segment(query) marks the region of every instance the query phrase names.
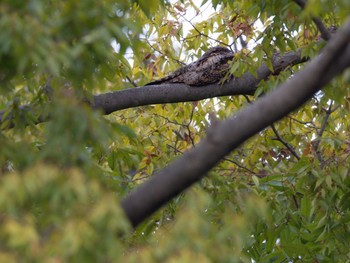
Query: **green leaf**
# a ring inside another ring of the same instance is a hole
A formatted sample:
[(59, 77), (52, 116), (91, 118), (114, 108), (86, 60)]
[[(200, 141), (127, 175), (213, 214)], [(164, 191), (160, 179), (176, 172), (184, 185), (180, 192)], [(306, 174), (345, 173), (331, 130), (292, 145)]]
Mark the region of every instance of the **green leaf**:
[(257, 176), (253, 175), (252, 178), (253, 181), (256, 187), (259, 187), (260, 183), (259, 182), (259, 178)]

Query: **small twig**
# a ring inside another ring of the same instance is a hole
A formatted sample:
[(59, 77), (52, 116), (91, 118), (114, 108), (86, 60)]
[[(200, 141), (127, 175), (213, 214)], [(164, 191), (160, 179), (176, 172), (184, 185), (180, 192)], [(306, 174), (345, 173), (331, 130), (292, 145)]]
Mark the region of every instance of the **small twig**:
[(175, 147), (169, 144), (167, 144), (168, 147), (173, 149), (175, 152), (175, 153), (179, 153), (183, 154), (183, 152)]
[(53, 90), (51, 84), (52, 76), (49, 76), (47, 79), (46, 83), (45, 84), (42, 89), (45, 94), (49, 100), (51, 100), (53, 96)]
[(302, 124), (308, 127), (308, 128), (317, 129), (316, 125), (312, 122), (307, 122), (301, 121), (293, 117), (289, 116), (288, 117), (288, 118), (300, 124)]
[(240, 43), (243, 49), (247, 47), (247, 42), (243, 39), (242, 34), (239, 36)]
[(300, 157), (292, 146), (283, 139), (278, 132), (274, 125), (275, 124), (272, 124), (270, 125), (277, 138), (277, 140), (281, 142), (295, 157), (298, 160), (300, 160)]
[[(211, 37), (210, 36), (203, 33), (195, 27), (195, 26), (192, 22), (192, 20), (198, 15), (196, 15), (191, 19), (187, 19), (183, 14), (179, 14), (185, 21), (189, 23), (198, 34), (199, 35), (197, 35), (190, 37), (183, 38), (184, 40), (189, 39), (194, 37), (203, 36), (220, 44), (223, 45), (230, 47), (231, 46), (221, 41)], [(174, 12), (167, 8), (166, 8), (169, 13), (174, 14)]]
[(294, 194), (292, 195), (293, 201), (297, 209), (299, 209), (299, 205), (297, 201), (296, 195)]
[[(272, 124), (270, 125), (277, 138), (277, 140), (281, 142), (295, 157), (298, 161), (300, 158), (300, 157), (292, 146), (283, 139), (278, 132), (274, 125), (275, 124)], [(246, 96), (244, 96), (248, 103), (251, 103), (251, 101), (248, 96), (244, 95)]]
[[(332, 100), (328, 108), (329, 109), (322, 109), (324, 110), (326, 114), (324, 120), (320, 129), (318, 131), (317, 129), (317, 134), (319, 138), (322, 137), (323, 134), (325, 130), (327, 123), (328, 120), (331, 113), (335, 111), (332, 110), (333, 102)], [(318, 140), (317, 146), (317, 148), (315, 143), (315, 149), (319, 148), (318, 147), (319, 142)]]
[[(320, 32), (323, 39), (327, 41), (328, 40), (332, 37), (331, 36), (327, 29), (320, 18), (314, 17), (312, 17), (312, 19)], [(306, 4), (305, 0), (294, 0), (294, 2), (298, 4), (300, 7), (304, 9)]]
[(247, 96), (249, 95), (243, 95), (243, 96), (247, 101), (250, 105), (251, 101), (249, 97)]
[(138, 181), (142, 180), (147, 179), (151, 176), (148, 175), (144, 175), (146, 176), (135, 178), (137, 179), (131, 179), (134, 181)]
[(195, 107), (193, 104), (191, 112), (190, 119), (186, 126), (188, 133), (189, 138), (193, 147), (195, 147), (194, 139), (192, 135), (192, 132), (190, 130), (190, 125), (193, 119)]
[(197, 36), (200, 35), (198, 36), (203, 36), (220, 44), (225, 46), (230, 47), (228, 44), (216, 39), (209, 36), (203, 33), (199, 30), (196, 27), (191, 21), (187, 19), (183, 16), (181, 15), (184, 20), (189, 23), (198, 34)]
[(332, 110), (333, 102), (332, 100), (328, 108), (329, 109), (322, 109), (324, 110), (326, 114), (324, 120), (320, 129), (318, 130), (316, 130), (318, 136), (314, 144), (313, 143), (313, 148), (316, 154), (318, 160), (320, 161), (321, 165), (322, 167), (323, 165), (323, 159), (320, 151), (319, 150), (319, 146), (321, 141), (321, 137), (322, 137), (324, 132), (326, 128), (327, 123), (330, 116), (335, 110), (339, 108), (339, 106), (338, 106), (333, 109)]
[(187, 64), (171, 56), (167, 55), (166, 55), (160, 50), (156, 48), (151, 44), (147, 38), (145, 38), (145, 40), (150, 47), (155, 51), (161, 54), (162, 56), (167, 57), (172, 60), (177, 62), (177, 63), (181, 65), (185, 65)]
[(168, 118), (159, 114), (155, 113), (154, 115), (158, 117), (162, 118), (168, 122), (169, 123), (180, 126), (184, 127), (188, 127), (186, 126), (188, 125), (184, 124), (174, 121), (172, 121)]
[[(242, 165), (237, 162), (227, 158), (223, 158), (223, 160), (227, 161), (234, 164), (238, 167), (249, 172), (250, 173), (256, 175), (256, 173), (248, 168), (246, 168), (246, 167)], [(182, 154), (184, 153), (180, 150), (169, 144), (167, 144), (167, 146), (175, 150), (176, 153), (180, 153)]]
[[(194, 111), (194, 107), (191, 112), (190, 119), (188, 123), (186, 124), (179, 123), (175, 121), (172, 121), (168, 118), (158, 114), (153, 114), (155, 115), (166, 120), (169, 123), (183, 127), (188, 131), (188, 136), (191, 142), (192, 146), (195, 146), (194, 139), (190, 130), (190, 125), (193, 119)], [(174, 131), (174, 132), (177, 136), (183, 140), (187, 140), (177, 131)]]
[(330, 110), (330, 114), (331, 113), (335, 112), (338, 108), (340, 108), (341, 105), (339, 105)]
[(135, 87), (139, 87), (138, 86), (132, 79), (131, 80), (129, 76), (126, 76), (126, 78), (129, 82), (131, 84)]
[(248, 168), (246, 168), (246, 167), (242, 165), (237, 162), (227, 158), (223, 158), (223, 160), (227, 161), (234, 164), (240, 168), (247, 171), (252, 174), (256, 175), (256, 173)]

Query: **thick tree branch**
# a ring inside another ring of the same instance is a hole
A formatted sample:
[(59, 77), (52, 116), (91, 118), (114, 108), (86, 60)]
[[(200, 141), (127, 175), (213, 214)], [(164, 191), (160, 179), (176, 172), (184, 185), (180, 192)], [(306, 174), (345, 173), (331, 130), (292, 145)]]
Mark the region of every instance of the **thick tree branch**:
[(116, 111), (129, 108), (153, 104), (176, 103), (176, 102), (195, 101), (215, 97), (235, 95), (253, 95), (260, 81), (269, 77), (272, 73), (276, 74), (286, 68), (306, 61), (306, 59), (301, 57), (300, 52), (288, 52), (282, 56), (276, 55), (273, 60), (274, 72), (273, 72), (264, 64), (257, 69), (257, 77), (250, 73), (245, 73), (241, 78), (234, 78), (223, 84), (222, 85), (217, 83), (205, 86), (197, 87), (189, 86), (185, 84), (177, 83), (154, 85), (117, 91), (94, 96), (93, 108), (102, 110), (106, 115)]
[[(116, 111), (134, 107), (156, 104), (173, 103), (191, 101), (196, 101), (204, 99), (222, 96), (239, 95), (250, 95), (254, 93), (260, 81), (268, 78), (272, 73), (276, 74), (288, 67), (307, 61), (300, 56), (301, 52), (292, 52), (287, 53), (282, 56), (276, 55), (272, 62), (274, 69), (273, 73), (264, 63), (257, 69), (257, 77), (250, 73), (245, 73), (241, 78), (234, 78), (221, 85), (217, 83), (200, 87), (192, 87), (185, 84), (167, 84), (153, 85), (128, 89), (93, 96), (92, 108), (101, 110), (104, 114), (109, 114)], [(24, 114), (34, 108), (30, 104), (19, 107), (18, 111)], [(37, 123), (47, 121), (47, 114), (45, 115), (39, 115)], [(0, 126), (3, 121), (4, 111), (0, 111)], [(6, 128), (11, 128), (15, 125), (11, 121)], [(33, 114), (35, 117), (39, 114)], [(13, 116), (10, 114), (9, 119)]]
[(350, 18), (345, 26), (330, 40), (322, 53), (291, 79), (269, 94), (262, 97), (246, 108), (227, 120), (217, 124), (208, 130), (207, 137), (200, 142), (194, 149), (188, 152), (155, 175), (148, 181), (136, 189), (123, 199), (121, 204), (131, 223), (136, 226), (167, 202), (193, 184), (198, 181), (226, 155), (247, 139), (299, 107), (310, 98), (327, 83), (346, 68), (350, 66)]

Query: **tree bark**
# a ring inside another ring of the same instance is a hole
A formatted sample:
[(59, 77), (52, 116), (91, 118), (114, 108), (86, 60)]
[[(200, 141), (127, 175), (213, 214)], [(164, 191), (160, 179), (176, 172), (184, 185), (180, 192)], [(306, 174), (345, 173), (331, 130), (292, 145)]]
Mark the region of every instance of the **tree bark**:
[[(174, 103), (181, 102), (196, 101), (204, 99), (222, 96), (239, 95), (253, 95), (260, 81), (266, 79), (272, 74), (276, 74), (289, 67), (306, 61), (306, 58), (302, 58), (300, 51), (296, 52), (292, 51), (281, 56), (277, 54), (273, 59), (273, 63), (274, 71), (269, 70), (267, 66), (263, 64), (257, 69), (257, 77), (250, 73), (245, 73), (241, 78), (233, 78), (223, 84), (217, 83), (205, 86), (197, 87), (192, 87), (185, 84), (164, 84), (140, 87), (115, 91), (97, 95), (93, 97), (91, 105), (93, 109), (102, 111), (106, 115), (121, 110), (141, 106), (156, 104)], [(48, 121), (50, 117), (46, 114), (38, 114), (38, 108), (31, 105), (24, 105), (19, 107), (17, 114), (25, 114), (29, 111), (32, 115), (37, 116), (37, 120), (35, 124)], [(4, 119), (5, 111), (0, 111), (0, 126), (4, 121), (9, 120), (6, 128), (14, 128), (13, 117), (11, 113)]]
[[(260, 98), (256, 102), (225, 121), (216, 124), (209, 129), (206, 137), (192, 150), (188, 152), (155, 175), (151, 179), (129, 194), (121, 203), (124, 210), (131, 223), (135, 227), (154, 212), (174, 197), (199, 180), (225, 156), (250, 137), (299, 107), (333, 78), (350, 65), (350, 19), (330, 40), (322, 53), (291, 79), (272, 92)], [(232, 85), (234, 81), (226, 85)]]

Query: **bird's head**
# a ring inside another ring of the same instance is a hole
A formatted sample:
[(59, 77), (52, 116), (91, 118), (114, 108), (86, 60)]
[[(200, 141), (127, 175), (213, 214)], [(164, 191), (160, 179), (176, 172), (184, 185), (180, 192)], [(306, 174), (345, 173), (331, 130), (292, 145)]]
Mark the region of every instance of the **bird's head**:
[(229, 55), (233, 55), (233, 53), (229, 48), (222, 46), (215, 46), (217, 47), (213, 47), (209, 49), (205, 52), (203, 56), (208, 56), (220, 54), (221, 55), (225, 54)]

